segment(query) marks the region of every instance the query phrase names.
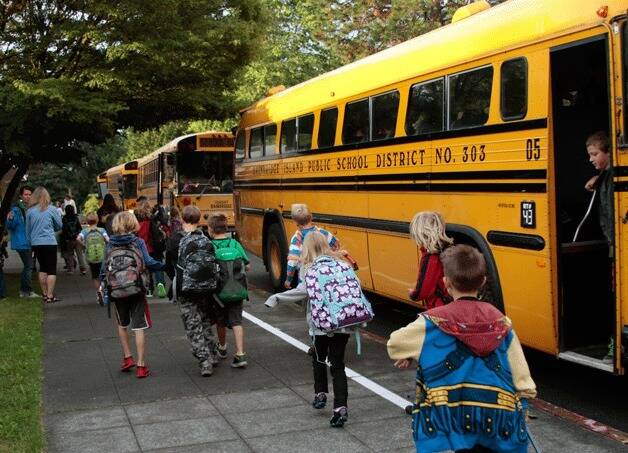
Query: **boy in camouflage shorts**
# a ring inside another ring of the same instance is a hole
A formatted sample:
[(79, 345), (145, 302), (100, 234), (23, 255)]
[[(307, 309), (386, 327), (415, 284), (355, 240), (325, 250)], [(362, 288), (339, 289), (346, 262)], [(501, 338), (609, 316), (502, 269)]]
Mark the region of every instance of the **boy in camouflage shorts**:
[[(176, 299), (179, 303), (183, 323), (193, 354), (199, 362), (200, 372), (203, 377), (211, 376), (213, 372), (213, 366), (218, 363), (214, 352), (216, 348), (215, 338), (212, 329), (212, 324), (216, 322), (215, 305), (211, 296), (194, 296), (184, 295), (181, 291), (181, 278), (176, 277), (175, 284)], [(179, 244), (183, 236), (197, 230), (201, 215), (200, 210), (194, 206), (186, 206), (182, 212), (183, 228), (182, 234), (176, 234), (171, 237), (167, 247), (169, 256), (178, 258)], [(173, 263), (179, 274), (181, 270)]]

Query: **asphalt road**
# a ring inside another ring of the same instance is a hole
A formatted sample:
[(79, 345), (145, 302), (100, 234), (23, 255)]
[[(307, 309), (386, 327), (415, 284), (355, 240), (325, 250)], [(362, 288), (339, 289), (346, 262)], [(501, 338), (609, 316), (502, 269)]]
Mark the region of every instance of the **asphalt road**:
[[(622, 431), (628, 432), (628, 376), (615, 376), (605, 372), (560, 360), (541, 352), (526, 348), (526, 357), (538, 389), (538, 397), (555, 405)], [(395, 330), (407, 324), (416, 318), (418, 312), (416, 308), (388, 299), (373, 295), (370, 299), (373, 304), (376, 316), (366, 330), (385, 340)], [(252, 256), (253, 269), (249, 274), (249, 282), (257, 288), (268, 292), (272, 291), (268, 276), (260, 259)]]

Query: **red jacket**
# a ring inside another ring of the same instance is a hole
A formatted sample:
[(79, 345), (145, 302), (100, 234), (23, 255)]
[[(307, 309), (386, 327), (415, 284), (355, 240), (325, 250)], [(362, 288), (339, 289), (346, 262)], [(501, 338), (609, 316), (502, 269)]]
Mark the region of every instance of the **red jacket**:
[(151, 221), (147, 219), (148, 220), (143, 220), (139, 222), (140, 227), (137, 233), (138, 237), (144, 240), (149, 254), (151, 254), (154, 252), (153, 243), (151, 235)]
[(423, 300), (427, 309), (442, 306), (448, 303), (452, 300), (445, 287), (443, 281), (443, 268), (439, 254), (429, 254), (425, 249), (421, 249), (421, 258), (419, 264), (419, 269), (415, 289), (411, 292), (410, 297), (412, 301)]

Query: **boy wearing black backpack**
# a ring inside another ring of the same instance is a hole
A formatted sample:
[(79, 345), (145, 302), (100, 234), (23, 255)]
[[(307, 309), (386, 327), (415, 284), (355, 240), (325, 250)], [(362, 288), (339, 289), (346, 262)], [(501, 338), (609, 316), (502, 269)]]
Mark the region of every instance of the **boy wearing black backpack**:
[[(161, 262), (155, 260), (149, 255), (144, 241), (135, 235), (139, 228), (139, 223), (133, 214), (127, 211), (116, 213), (112, 223), (113, 235), (107, 245), (103, 264), (100, 275), (106, 289), (110, 302), (114, 304), (115, 312), (118, 325), (118, 334), (124, 355), (120, 371), (127, 372), (136, 365), (136, 378), (145, 378), (151, 373), (145, 363), (145, 339), (144, 330), (150, 328), (152, 324), (146, 300), (146, 292), (149, 282), (148, 269), (155, 270), (162, 270), (164, 266)], [(129, 345), (128, 330), (129, 325), (134, 332), (138, 358), (137, 362), (134, 361)]]
[(218, 356), (222, 359), (227, 357), (226, 334), (226, 326), (233, 330), (236, 349), (231, 366), (235, 368), (246, 367), (247, 359), (244, 349), (244, 332), (242, 324), (243, 301), (248, 298), (245, 271), (249, 271), (251, 266), (248, 258), (240, 243), (227, 235), (228, 221), (224, 214), (214, 214), (209, 219), (208, 225), (220, 270), (220, 290), (216, 295), (222, 306), (219, 310), (220, 314), (217, 326), (217, 330), (219, 342), (218, 349)]
[(168, 257), (176, 257), (174, 291), (176, 300), (179, 304), (183, 323), (193, 354), (198, 361), (201, 376), (207, 377), (213, 375), (213, 367), (217, 362), (214, 352), (216, 348), (214, 337), (211, 325), (216, 321), (215, 304), (212, 297), (218, 286), (219, 271), (211, 241), (198, 225), (201, 217), (200, 210), (194, 206), (185, 206), (182, 214), (183, 226), (182, 237), (178, 233), (172, 237), (168, 245)]

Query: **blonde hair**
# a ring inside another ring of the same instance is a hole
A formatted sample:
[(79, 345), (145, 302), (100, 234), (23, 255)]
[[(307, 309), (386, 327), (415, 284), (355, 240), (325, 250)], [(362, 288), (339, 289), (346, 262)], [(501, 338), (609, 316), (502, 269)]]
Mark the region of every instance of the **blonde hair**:
[(447, 236), (445, 230), (445, 223), (442, 217), (439, 213), (431, 211), (423, 211), (416, 214), (413, 218), (410, 224), (410, 234), (417, 244), (425, 249), (429, 253), (440, 253), (453, 243), (453, 239)]
[(112, 230), (114, 234), (125, 234), (134, 233), (139, 230), (139, 224), (134, 214), (127, 211), (121, 211), (123, 212), (116, 213), (113, 219), (112, 224)]
[(321, 233), (317, 231), (309, 232), (303, 241), (302, 250), (300, 258), (302, 267), (305, 268), (312, 264), (318, 257), (324, 255), (343, 260), (345, 259), (343, 255), (332, 250), (328, 243), (327, 238)]
[(39, 186), (33, 191), (30, 201), (30, 206), (40, 205), (39, 206), (40, 211), (45, 211), (51, 203), (51, 199), (49, 194), (47, 190), (43, 187)]
[(97, 213), (93, 212), (92, 212), (87, 215), (86, 220), (89, 226), (90, 225), (95, 225), (97, 224), (99, 219)]
[(291, 209), (291, 216), (294, 221), (299, 225), (306, 225), (311, 222), (312, 216), (307, 205), (305, 204), (292, 204)]

